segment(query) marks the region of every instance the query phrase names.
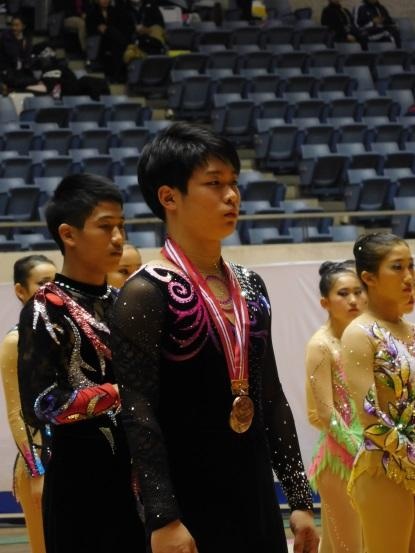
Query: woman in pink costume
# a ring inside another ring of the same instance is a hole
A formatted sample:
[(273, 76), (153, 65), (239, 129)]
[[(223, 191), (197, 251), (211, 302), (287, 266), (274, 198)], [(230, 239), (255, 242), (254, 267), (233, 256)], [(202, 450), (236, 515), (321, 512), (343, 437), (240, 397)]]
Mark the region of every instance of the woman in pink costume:
[(308, 415), (310, 423), (321, 431), (320, 436), (309, 472), (310, 484), (320, 494), (323, 525), (322, 539), (319, 552), (324, 553), (362, 553), (362, 532), (357, 513), (353, 508), (347, 493), (347, 484), (354, 458), (361, 440), (361, 431), (355, 415), (355, 409), (349, 395), (340, 361), (340, 338), (347, 325), (360, 314), (365, 305), (365, 294), (354, 270), (345, 264), (326, 262), (320, 266), (320, 281), (321, 305), (328, 313), (328, 321), (313, 335), (308, 344), (306, 354)]

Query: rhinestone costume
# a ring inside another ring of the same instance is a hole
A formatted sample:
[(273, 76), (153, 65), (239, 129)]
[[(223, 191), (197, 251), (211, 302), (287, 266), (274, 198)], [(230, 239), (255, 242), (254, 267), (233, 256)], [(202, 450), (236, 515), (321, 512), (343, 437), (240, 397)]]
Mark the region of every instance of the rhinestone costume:
[[(31, 476), (35, 477), (43, 475), (45, 471), (45, 466), (49, 456), (50, 452), (47, 446), (50, 431), (48, 425), (40, 428), (34, 428), (28, 425), (22, 418), (17, 374), (15, 362), (15, 351), (17, 350), (18, 334), (18, 326), (16, 325), (7, 335), (1, 349), (0, 359), (1, 363), (1, 369), (6, 398), (9, 423), (17, 447), (19, 452), (15, 465), (21, 463), (20, 456), (25, 464), (27, 473)], [(8, 358), (10, 354), (10, 361)]]
[(332, 335), (328, 325), (323, 325), (313, 336), (308, 343), (306, 356), (307, 376), (307, 394), (309, 417), (310, 422), (322, 431), (321, 432), (308, 473), (313, 489), (317, 490), (317, 480), (320, 473), (327, 468), (346, 482), (349, 479), (354, 459), (362, 440), (362, 430), (357, 418), (356, 408), (348, 390), (344, 372), (342, 368), (340, 356), (341, 348), (340, 341)]
[(18, 368), (22, 407), (25, 419), (36, 428), (44, 421), (50, 422), (52, 430), (51, 457), (45, 476), (43, 499), (46, 544), (48, 553), (112, 553), (117, 550), (127, 553), (140, 553), (145, 550), (143, 531), (137, 512), (135, 499), (131, 485), (130, 457), (121, 421), (121, 415), (116, 413), (120, 398), (110, 383), (114, 383), (109, 345), (109, 332), (107, 324), (115, 299), (115, 292), (107, 293), (107, 286), (97, 286), (80, 283), (56, 274), (56, 281), (40, 288), (33, 299), (22, 309), (19, 327), (19, 359)]
[(389, 330), (375, 322), (369, 326), (362, 326), (373, 347), (373, 365), (374, 381), (368, 390), (364, 399), (363, 408), (364, 439), (354, 466), (349, 488), (360, 474), (367, 470), (372, 474), (383, 473), (396, 482), (404, 485), (405, 488), (415, 493), (415, 343), (415, 327), (405, 343), (394, 336)]
[(270, 327), (271, 321), (270, 304), (264, 284), (258, 275), (240, 266), (232, 266), (247, 301), (250, 321), (249, 366), (249, 391), (255, 406), (255, 414), (251, 428), (242, 434), (235, 433), (228, 424), (233, 399), (225, 357), (215, 328), (199, 292), (183, 272), (156, 265), (148, 265), (140, 269), (124, 286), (116, 303), (112, 330), (114, 367), (127, 420), (126, 429), (146, 516), (146, 524), (149, 532), (180, 517), (195, 539), (199, 552), (273, 553), (286, 551), (286, 540), (276, 499), (272, 470), (276, 473), (286, 493), (291, 509), (312, 509), (310, 489), (305, 475), (292, 414), (279, 382), (271, 341)]

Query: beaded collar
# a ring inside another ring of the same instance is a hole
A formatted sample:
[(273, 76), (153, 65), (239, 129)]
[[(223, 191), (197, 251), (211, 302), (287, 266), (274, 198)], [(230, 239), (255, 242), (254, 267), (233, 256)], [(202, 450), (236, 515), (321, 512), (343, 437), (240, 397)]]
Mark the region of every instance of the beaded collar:
[(100, 300), (104, 300), (109, 298), (111, 294), (113, 289), (110, 285), (106, 284), (100, 285), (94, 285), (76, 281), (65, 276), (57, 273), (55, 278), (54, 283), (65, 291), (68, 291), (76, 294), (80, 294), (91, 298)]

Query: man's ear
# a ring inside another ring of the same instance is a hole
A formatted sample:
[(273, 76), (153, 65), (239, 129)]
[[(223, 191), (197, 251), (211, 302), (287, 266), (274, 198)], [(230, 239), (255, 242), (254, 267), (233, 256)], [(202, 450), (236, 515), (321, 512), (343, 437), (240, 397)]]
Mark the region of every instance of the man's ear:
[(66, 223), (62, 223), (58, 228), (58, 233), (61, 239), (65, 246), (70, 247), (68, 248), (74, 247), (75, 243), (75, 236), (74, 236), (76, 228)]
[(176, 190), (171, 187), (167, 185), (162, 185), (158, 190), (158, 198), (160, 203), (165, 210), (170, 212), (176, 210), (176, 200), (175, 198), (176, 194)]

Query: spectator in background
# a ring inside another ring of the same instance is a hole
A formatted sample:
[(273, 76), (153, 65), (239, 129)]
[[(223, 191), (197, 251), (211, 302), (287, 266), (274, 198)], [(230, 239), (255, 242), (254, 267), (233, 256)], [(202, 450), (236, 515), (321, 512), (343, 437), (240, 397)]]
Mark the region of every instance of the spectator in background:
[[(18, 14), (24, 18), (26, 26), (28, 32), (32, 33), (35, 27), (36, 9), (37, 0), (14, 0), (6, 2), (6, 12), (14, 16)], [(41, 4), (41, 2), (38, 3)]]
[(125, 20), (128, 26), (126, 31), (130, 38), (130, 42), (124, 54), (124, 61), (127, 65), (132, 59), (145, 57), (147, 55), (155, 55), (164, 54), (166, 50), (166, 38), (164, 18), (156, 0), (127, 0), (125, 7)]
[(123, 10), (110, 4), (110, 0), (96, 0), (88, 10), (86, 17), (86, 28), (88, 36), (98, 35), (101, 39), (98, 56), (98, 61), (102, 63), (104, 71), (107, 77), (114, 82), (121, 82), (125, 80), (124, 67), (120, 62), (129, 40), (125, 33), (125, 17), (123, 17)]
[(355, 13), (355, 23), (362, 35), (366, 37), (368, 41), (374, 42), (395, 41), (396, 47), (401, 48), (401, 39), (399, 31), (396, 24), (385, 7), (377, 0), (363, 0), (362, 4), (357, 7)]
[(86, 47), (86, 24), (85, 22), (87, 9), (89, 2), (86, 0), (54, 0), (53, 6), (55, 11), (64, 13), (64, 19), (63, 24), (64, 28), (70, 31), (74, 31), (77, 33), (79, 42), (81, 48), (85, 53)]
[(329, 30), (333, 33), (335, 42), (360, 42), (363, 48), (367, 49), (367, 42), (358, 29), (355, 24), (351, 12), (341, 5), (341, 0), (328, 0), (328, 5), (323, 10), (321, 16), (321, 24), (329, 28)]
[(0, 80), (7, 86), (7, 92), (14, 90), (17, 91), (24, 91), (29, 86), (37, 83), (32, 71), (31, 66), (33, 61), (32, 50), (32, 41), (30, 36), (26, 31), (25, 23), (20, 15), (16, 14), (11, 18), (10, 28), (3, 31), (0, 36)]

